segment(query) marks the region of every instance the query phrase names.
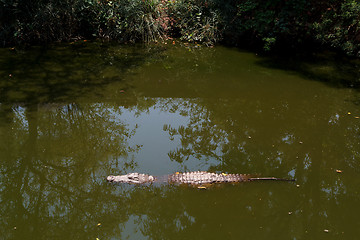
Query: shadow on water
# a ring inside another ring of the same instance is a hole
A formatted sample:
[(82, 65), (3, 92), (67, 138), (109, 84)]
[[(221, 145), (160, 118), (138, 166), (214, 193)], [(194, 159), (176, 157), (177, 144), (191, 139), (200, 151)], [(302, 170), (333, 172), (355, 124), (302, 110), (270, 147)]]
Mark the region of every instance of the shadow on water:
[(262, 59), (257, 62), (258, 65), (268, 68), (272, 68), (290, 72), (299, 75), (303, 78), (322, 82), (332, 87), (341, 88), (349, 88), (360, 89), (360, 60), (351, 58), (338, 54), (330, 52), (325, 52), (321, 53), (315, 53), (310, 56), (289, 56), (267, 57)]
[(0, 102), (34, 103), (51, 102), (71, 102), (81, 97), (92, 99), (97, 97), (108, 84), (116, 82), (122, 84), (122, 88), (117, 90), (128, 91), (130, 86), (122, 80), (126, 74), (131, 74), (131, 71), (144, 64), (151, 59), (159, 55), (164, 49), (157, 46), (150, 48), (146, 48), (142, 46), (127, 47), (121, 48), (113, 44), (104, 44), (97, 42), (93, 43), (84, 43), (64, 44), (45, 47), (34, 47), (28, 50), (15, 50), (1, 49), (2, 53), (2, 57), (0, 59), (1, 71), (0, 88)]

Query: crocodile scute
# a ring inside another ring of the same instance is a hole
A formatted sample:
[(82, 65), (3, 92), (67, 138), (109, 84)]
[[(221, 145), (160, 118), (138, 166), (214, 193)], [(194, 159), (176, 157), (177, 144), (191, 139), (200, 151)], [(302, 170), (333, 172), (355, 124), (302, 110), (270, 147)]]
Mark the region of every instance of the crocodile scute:
[(129, 174), (115, 176), (111, 175), (107, 177), (107, 181), (111, 182), (122, 183), (129, 183), (140, 184), (156, 182), (163, 182), (179, 184), (186, 184), (197, 185), (219, 183), (232, 183), (252, 181), (261, 180), (267, 180), (290, 181), (295, 181), (292, 179), (286, 179), (270, 177), (258, 178), (251, 177), (247, 174), (235, 174), (215, 173), (203, 171), (197, 171), (195, 172), (185, 172), (183, 173), (177, 172), (173, 174), (158, 177), (146, 174), (138, 173), (127, 173)]

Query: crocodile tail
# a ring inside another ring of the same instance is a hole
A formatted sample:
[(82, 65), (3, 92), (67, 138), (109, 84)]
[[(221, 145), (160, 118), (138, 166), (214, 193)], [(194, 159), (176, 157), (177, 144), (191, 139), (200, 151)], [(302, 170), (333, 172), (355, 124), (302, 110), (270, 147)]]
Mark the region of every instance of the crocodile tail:
[(261, 181), (265, 180), (280, 181), (295, 181), (295, 179), (286, 179), (282, 178), (268, 177), (259, 177), (251, 178), (252, 177), (248, 178), (248, 181)]
[(251, 181), (249, 180), (253, 177), (249, 174), (238, 174), (239, 178), (239, 181), (237, 182), (244, 182)]

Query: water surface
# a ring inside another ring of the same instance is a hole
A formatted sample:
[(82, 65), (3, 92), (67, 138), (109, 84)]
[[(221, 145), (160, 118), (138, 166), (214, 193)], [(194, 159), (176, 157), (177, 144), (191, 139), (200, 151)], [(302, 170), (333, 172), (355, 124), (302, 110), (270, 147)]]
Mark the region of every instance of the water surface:
[[(349, 61), (320, 56), (310, 59), (268, 58), (259, 56), (254, 53), (222, 47), (205, 48), (194, 45), (165, 45), (133, 46), (87, 42), (30, 48), (26, 50), (0, 49), (0, 232), (3, 239), (267, 239), (356, 239), (360, 234), (360, 222), (357, 215), (360, 211), (359, 179), (360, 169), (360, 96), (356, 85), (359, 72)], [(121, 174), (136, 171), (160, 176), (178, 171), (194, 171), (198, 170), (234, 173), (245, 173), (296, 179), (296, 183), (280, 182), (258, 182), (208, 188), (204, 191), (189, 187), (164, 185), (146, 186), (112, 185), (105, 181), (106, 175)]]

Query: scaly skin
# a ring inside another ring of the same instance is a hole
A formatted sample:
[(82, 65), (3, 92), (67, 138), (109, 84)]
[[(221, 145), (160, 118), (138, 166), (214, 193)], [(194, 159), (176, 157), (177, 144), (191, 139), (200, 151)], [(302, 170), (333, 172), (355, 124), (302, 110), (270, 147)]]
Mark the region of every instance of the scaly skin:
[(190, 172), (182, 173), (176, 172), (175, 174), (159, 177), (154, 176), (146, 174), (134, 173), (130, 173), (125, 175), (115, 176), (108, 176), (106, 180), (110, 182), (125, 183), (131, 183), (140, 184), (156, 182), (164, 182), (182, 184), (188, 184), (197, 185), (217, 183), (232, 183), (252, 181), (261, 180), (267, 180), (290, 181), (295, 181), (292, 179), (283, 179), (271, 177), (263, 178), (252, 178), (246, 174), (229, 174), (221, 173), (221, 174), (202, 171), (195, 172)]

